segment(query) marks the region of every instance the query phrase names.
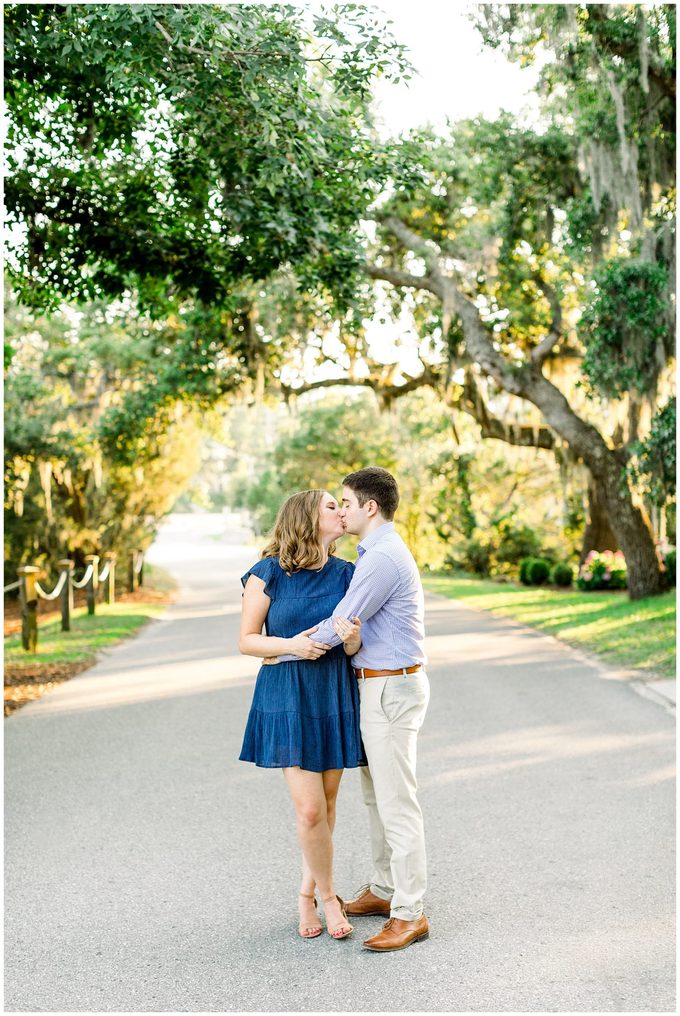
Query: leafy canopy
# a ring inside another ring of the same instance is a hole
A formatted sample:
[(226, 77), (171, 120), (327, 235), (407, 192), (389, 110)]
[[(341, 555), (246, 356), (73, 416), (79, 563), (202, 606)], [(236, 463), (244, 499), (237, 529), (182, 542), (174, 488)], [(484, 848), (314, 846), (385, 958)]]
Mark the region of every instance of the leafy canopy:
[(367, 104), (371, 81), (381, 73), (398, 78), (408, 70), (402, 49), (380, 21), (352, 3), (315, 16), (300, 6), (251, 4), (14, 4), (5, 6), (5, 89), (9, 114), (7, 204), (16, 244), (10, 272), (24, 299), (47, 306), (62, 298), (111, 298), (133, 288), (147, 305), (163, 309), (169, 295), (197, 295), (205, 304), (223, 304), (238, 281), (263, 279), (283, 264), (292, 263), (305, 287), (327, 287), (347, 301), (357, 260), (357, 225), (382, 171), (380, 155), (373, 150)]

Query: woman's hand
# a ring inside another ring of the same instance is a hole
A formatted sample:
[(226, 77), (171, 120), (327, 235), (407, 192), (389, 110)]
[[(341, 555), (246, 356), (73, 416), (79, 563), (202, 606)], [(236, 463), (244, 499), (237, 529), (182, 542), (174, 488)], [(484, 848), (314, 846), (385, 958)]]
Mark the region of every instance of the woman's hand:
[(345, 618), (339, 617), (333, 619), (333, 627), (342, 640), (344, 645), (344, 650), (347, 655), (355, 655), (361, 646), (361, 622), (359, 617), (354, 616), (351, 621)]
[(292, 654), (306, 660), (314, 660), (318, 659), (326, 653), (331, 647), (323, 643), (314, 641), (311, 636), (318, 628), (318, 624), (312, 627), (287, 640), (290, 647), (288, 651)]

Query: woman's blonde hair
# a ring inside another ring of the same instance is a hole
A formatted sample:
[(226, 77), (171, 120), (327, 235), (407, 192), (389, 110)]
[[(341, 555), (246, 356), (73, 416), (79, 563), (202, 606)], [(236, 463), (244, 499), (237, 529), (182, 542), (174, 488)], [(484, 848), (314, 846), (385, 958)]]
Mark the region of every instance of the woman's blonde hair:
[[(320, 506), (325, 490), (312, 489), (291, 495), (284, 503), (280, 509), (268, 542), (261, 554), (262, 558), (278, 556), (280, 564), (284, 571), (289, 574), (304, 568), (311, 568), (319, 565), (324, 557), (324, 549), (320, 536)], [(329, 555), (335, 551), (335, 543), (331, 543), (328, 550)]]

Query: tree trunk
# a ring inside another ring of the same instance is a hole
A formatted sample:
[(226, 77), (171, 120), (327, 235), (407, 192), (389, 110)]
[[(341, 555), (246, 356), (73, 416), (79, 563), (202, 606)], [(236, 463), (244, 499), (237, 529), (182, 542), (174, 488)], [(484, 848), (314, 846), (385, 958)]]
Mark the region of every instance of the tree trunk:
[(618, 544), (626, 559), (629, 595), (632, 600), (664, 591), (661, 564), (649, 519), (644, 509), (635, 504), (625, 476), (626, 460), (623, 451), (609, 448), (599, 430), (576, 414), (561, 391), (543, 375), (540, 364), (526, 363), (519, 367), (508, 363), (492, 344), (486, 327), (475, 304), (449, 283), (445, 285), (446, 298), (462, 320), (468, 351), (482, 368), (505, 390), (526, 399), (538, 407), (549, 426), (564, 439), (587, 466), (602, 496), (602, 501)]
[(663, 592), (664, 587), (659, 554), (655, 543), (650, 521), (644, 509), (634, 504), (631, 493), (621, 478), (624, 464), (615, 453), (611, 452), (605, 468), (604, 489), (606, 506), (613, 530), (626, 559), (629, 595), (633, 600)]
[(599, 483), (595, 481), (591, 474), (588, 479), (587, 508), (587, 517), (579, 563), (581, 565), (590, 551), (618, 550), (619, 546), (617, 539), (612, 529), (606, 508), (604, 495)]
[(568, 443), (589, 469), (618, 544), (626, 559), (629, 596), (633, 600), (663, 592), (663, 580), (660, 560), (649, 518), (643, 507), (636, 505), (625, 475), (626, 461), (624, 453), (620, 450), (609, 448), (596, 428), (576, 415), (561, 392), (537, 370), (526, 371), (522, 379), (522, 395), (540, 408), (546, 420)]
[(381, 278), (398, 287), (410, 287), (431, 292), (442, 300), (444, 334), (455, 315), (459, 318), (464, 333), (466, 350), (471, 359), (505, 391), (525, 399), (538, 407), (549, 427), (568, 443), (572, 450), (587, 466), (599, 491), (615, 537), (626, 559), (630, 599), (659, 594), (663, 589), (661, 562), (655, 543), (649, 519), (644, 509), (635, 504), (625, 476), (626, 459), (622, 451), (609, 448), (600, 432), (574, 412), (563, 393), (542, 374), (541, 365), (559, 337), (559, 332), (550, 335), (533, 351), (531, 360), (518, 364), (509, 362), (495, 345), (477, 306), (453, 278), (442, 269), (441, 253), (435, 244), (425, 240), (393, 215), (381, 221), (405, 246), (424, 259), (429, 273), (420, 277), (384, 266), (368, 266), (367, 271), (372, 278)]

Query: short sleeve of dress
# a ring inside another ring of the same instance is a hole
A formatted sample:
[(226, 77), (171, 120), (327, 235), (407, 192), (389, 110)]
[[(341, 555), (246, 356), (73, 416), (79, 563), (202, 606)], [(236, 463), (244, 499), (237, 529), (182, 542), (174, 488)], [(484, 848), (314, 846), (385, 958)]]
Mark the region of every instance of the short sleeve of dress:
[(275, 593), (277, 576), (280, 568), (277, 558), (267, 557), (256, 562), (241, 578), (242, 585), (245, 586), (250, 575), (254, 575), (261, 579), (265, 582), (264, 593), (272, 599), (275, 599)]
[(355, 570), (355, 566), (353, 563), (342, 560), (341, 563), (343, 567), (342, 575), (344, 587), (344, 592), (346, 593), (349, 587)]

